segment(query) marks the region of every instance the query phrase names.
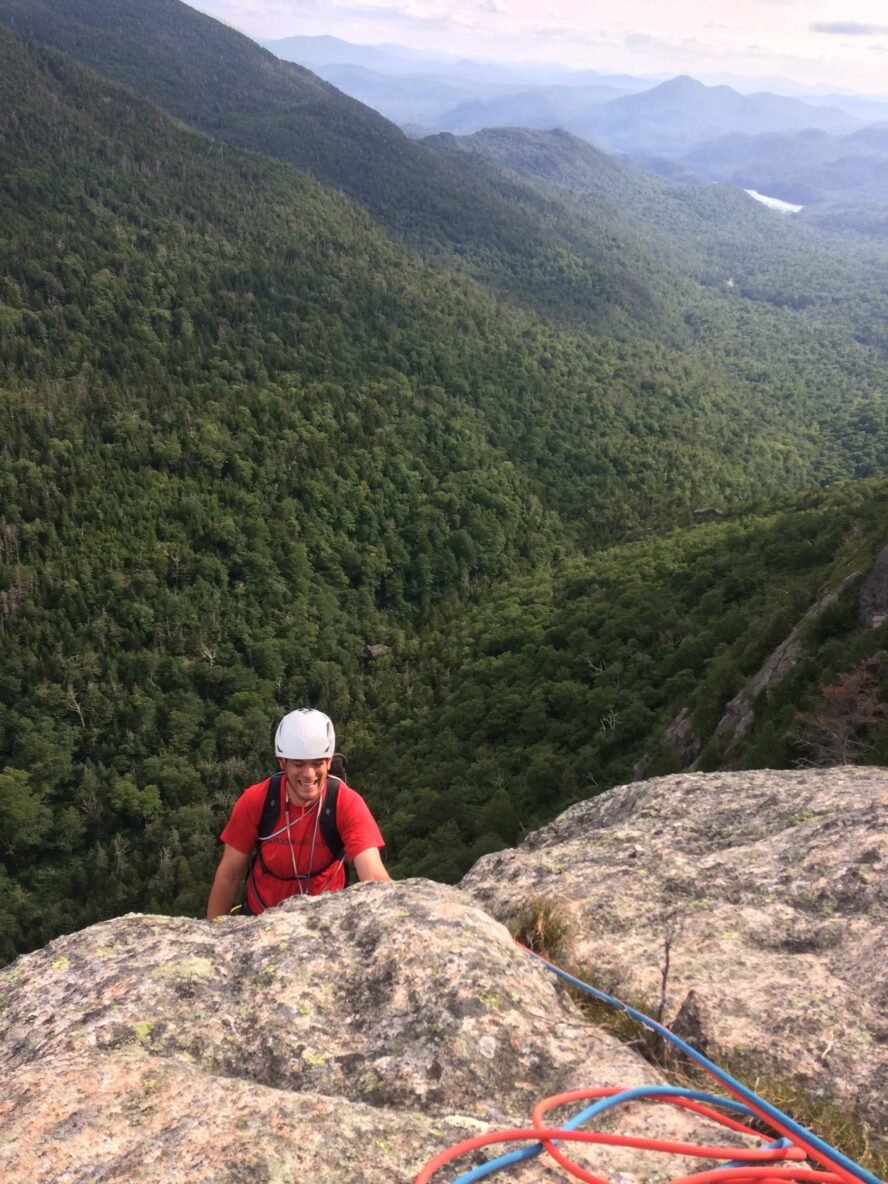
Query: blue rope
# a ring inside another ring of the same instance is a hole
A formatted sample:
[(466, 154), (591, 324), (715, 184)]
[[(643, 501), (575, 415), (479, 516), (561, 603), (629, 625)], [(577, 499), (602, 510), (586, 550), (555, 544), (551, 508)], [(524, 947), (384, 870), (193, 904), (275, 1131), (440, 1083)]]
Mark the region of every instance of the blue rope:
[(790, 1131), (800, 1139), (823, 1154), (831, 1163), (838, 1164), (865, 1184), (884, 1184), (877, 1177), (799, 1124), (746, 1087), (661, 1024), (619, 1000), (591, 986), (562, 970), (530, 950), (525, 951), (558, 976), (587, 993), (630, 1016), (677, 1047), (688, 1057), (716, 1077), (719, 1081)]
[[(609, 1109), (640, 1098), (664, 1097), (681, 1097), (737, 1111), (749, 1116), (755, 1117), (746, 1105), (733, 1099), (727, 1099), (700, 1091), (692, 1091), (677, 1087), (663, 1086), (643, 1086), (631, 1088), (599, 1100), (585, 1108), (561, 1126), (562, 1130), (574, 1130), (591, 1118)], [(507, 1153), (483, 1164), (454, 1180), (451, 1184), (470, 1184), (506, 1167), (539, 1155), (544, 1149), (542, 1144), (536, 1143), (519, 1150)], [(786, 1145), (788, 1140), (781, 1140), (766, 1146)]]

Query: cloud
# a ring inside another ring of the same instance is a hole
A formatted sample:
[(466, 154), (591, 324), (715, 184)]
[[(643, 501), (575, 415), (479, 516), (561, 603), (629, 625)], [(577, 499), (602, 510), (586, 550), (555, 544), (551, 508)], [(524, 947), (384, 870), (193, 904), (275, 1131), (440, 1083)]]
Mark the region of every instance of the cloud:
[(839, 21), (835, 22), (818, 22), (811, 25), (810, 29), (814, 32), (838, 35), (865, 36), (876, 36), (888, 34), (888, 25), (880, 25), (847, 21)]
[(649, 48), (664, 49), (671, 48), (669, 42), (661, 38), (645, 33), (633, 33), (627, 33), (623, 39), (624, 45), (633, 48)]

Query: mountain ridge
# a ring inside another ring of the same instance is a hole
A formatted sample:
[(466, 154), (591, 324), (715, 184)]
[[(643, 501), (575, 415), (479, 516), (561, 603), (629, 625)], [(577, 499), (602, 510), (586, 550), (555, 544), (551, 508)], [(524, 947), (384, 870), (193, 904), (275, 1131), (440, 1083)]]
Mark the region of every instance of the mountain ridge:
[[(651, 297), (613, 252), (604, 260), (586, 243), (579, 271), (563, 257), (577, 243), (564, 242), (557, 220), (547, 216), (544, 202), (527, 189), (518, 193), (482, 162), (446, 160), (409, 140), (396, 126), (297, 65), (281, 62), (243, 36), (176, 0), (165, 0), (161, 8), (151, 10), (124, 0), (74, 0), (72, 17), (59, 23), (50, 0), (1, 0), (0, 20), (33, 38), (146, 95), (170, 114), (225, 142), (283, 159), (360, 202), (392, 233), (488, 283), (519, 304), (534, 288), (533, 275), (546, 272), (573, 306), (575, 318), (617, 329), (624, 312), (643, 316)], [(115, 33), (109, 40), (103, 30), (110, 23)]]

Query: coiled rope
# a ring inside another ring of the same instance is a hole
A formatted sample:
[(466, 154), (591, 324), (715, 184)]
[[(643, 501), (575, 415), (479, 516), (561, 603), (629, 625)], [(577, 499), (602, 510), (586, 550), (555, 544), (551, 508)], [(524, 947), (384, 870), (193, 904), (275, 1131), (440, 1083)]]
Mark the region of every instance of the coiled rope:
[[(878, 1178), (750, 1090), (657, 1021), (571, 975), (524, 946), (519, 947), (565, 981), (645, 1025), (710, 1074), (732, 1096), (728, 1098), (680, 1087), (654, 1086), (625, 1089), (606, 1088), (572, 1091), (544, 1099), (534, 1108), (530, 1127), (492, 1132), (459, 1142), (430, 1159), (420, 1171), (414, 1184), (427, 1184), (439, 1169), (460, 1156), (493, 1144), (528, 1141), (532, 1145), (504, 1154), (460, 1176), (451, 1184), (468, 1184), (545, 1151), (572, 1176), (589, 1184), (609, 1184), (572, 1160), (555, 1144), (572, 1142), (627, 1147), (723, 1161), (717, 1167), (673, 1180), (670, 1184), (782, 1184), (793, 1181), (803, 1184), (884, 1184)], [(725, 1110), (765, 1123), (779, 1138), (756, 1148), (699, 1145), (577, 1129), (606, 1110), (637, 1100), (659, 1101), (687, 1109), (718, 1125), (761, 1141), (762, 1136), (729, 1114)], [(561, 1126), (550, 1126), (543, 1120), (553, 1107), (594, 1099), (592, 1103)], [(780, 1165), (789, 1161), (811, 1161), (822, 1170)]]

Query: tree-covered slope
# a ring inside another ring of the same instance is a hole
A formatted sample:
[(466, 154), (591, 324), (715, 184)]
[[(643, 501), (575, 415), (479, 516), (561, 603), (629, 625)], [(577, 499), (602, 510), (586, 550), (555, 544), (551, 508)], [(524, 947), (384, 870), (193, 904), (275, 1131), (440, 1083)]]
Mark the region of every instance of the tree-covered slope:
[[(838, 477), (882, 472), (886, 435), (884, 419), (886, 300), (882, 276), (866, 258), (843, 259), (841, 252), (824, 253), (813, 240), (788, 243), (773, 215), (725, 187), (664, 186), (620, 165), (606, 170), (592, 148), (566, 188), (578, 188), (583, 197), (535, 184), (541, 174), (519, 166), (506, 173), (488, 147), (468, 155), (410, 143), (391, 125), (299, 68), (275, 59), (238, 34), (175, 0), (147, 7), (128, 0), (69, 0), (60, 13), (46, 0), (0, 0), (0, 18), (135, 87), (178, 116), (221, 138), (291, 160), (360, 200), (384, 224), (448, 264), (491, 284), (512, 303), (542, 312), (550, 319), (616, 336), (644, 353), (638, 337), (682, 350), (715, 386), (743, 387), (742, 402), (757, 420), (790, 422), (797, 429), (790, 450), (820, 454), (820, 475)], [(559, 151), (576, 153), (579, 142), (562, 136)]]
[(888, 242), (888, 126), (875, 124), (852, 134), (834, 135), (815, 131), (753, 136), (726, 136), (699, 146), (682, 160), (682, 165), (707, 177), (752, 189), (803, 206), (799, 221), (817, 228), (850, 235), (862, 235)]
[[(608, 342), (544, 325), (493, 300), (483, 291), (395, 245), (353, 203), (325, 191), (284, 165), (222, 147), (165, 119), (156, 109), (50, 54), (32, 53), (5, 35), (3, 183), (4, 346), (0, 372), (8, 384), (28, 383), (70, 410), (134, 386), (153, 408), (169, 403), (162, 384), (173, 382), (198, 406), (197, 388), (223, 407), (220, 391), (279, 380), (404, 388), (408, 409), (424, 418), (420, 456), (440, 448), (437, 414), (450, 426), (468, 417), (475, 429), (468, 450), (509, 463), (583, 539), (597, 543), (639, 526), (668, 522), (701, 503), (804, 482), (837, 463), (837, 457), (800, 433), (795, 407), (770, 404), (713, 377), (704, 367), (657, 346)], [(449, 456), (435, 470), (442, 479), (453, 470)], [(404, 452), (415, 452), (405, 432)]]
[[(865, 303), (874, 303), (882, 319), (888, 319), (883, 282), (888, 253), (869, 246), (860, 249), (809, 231), (805, 225), (770, 211), (730, 185), (686, 184), (643, 173), (564, 131), (536, 131), (519, 128), (493, 128), (464, 137), (431, 137), (425, 142), (443, 152), (477, 154), (524, 177), (583, 198), (582, 209), (621, 236), (634, 234), (640, 256), (659, 262), (679, 287), (675, 299), (685, 305), (693, 300), (692, 290), (681, 286), (684, 280), (710, 291), (723, 287), (727, 278), (733, 278), (732, 296), (770, 305), (779, 321), (779, 310), (799, 307), (822, 314), (824, 321), (840, 319), (850, 335), (860, 329), (866, 315)], [(783, 146), (788, 137), (749, 137), (751, 145), (767, 140)], [(862, 144), (872, 141), (874, 158), (880, 138), (859, 133)], [(872, 339), (888, 351), (884, 336)]]
[(222, 141), (285, 160), (360, 202), (390, 231), (503, 291), (513, 301), (601, 328), (617, 329), (627, 321), (657, 322), (656, 297), (643, 285), (643, 267), (577, 225), (563, 222), (554, 203), (479, 160), (444, 159), (403, 135), (396, 126), (299, 66), (279, 60), (242, 35), (177, 0), (63, 0), (0, 0), (0, 20), (23, 36), (63, 52), (100, 73), (137, 90), (170, 113)]
[(598, 219), (604, 233), (636, 243), (637, 255), (649, 262), (649, 287), (659, 290), (657, 277), (666, 277), (672, 304), (682, 327), (679, 339), (684, 352), (732, 384), (743, 384), (754, 404), (792, 408), (802, 433), (813, 431), (822, 446), (855, 455), (854, 467), (844, 474), (867, 476), (885, 472), (885, 421), (888, 386), (888, 249), (871, 242), (861, 245), (817, 232), (766, 209), (741, 192), (726, 185), (687, 185), (643, 174), (564, 132), (536, 132), (523, 129), (493, 129), (465, 137), (436, 137), (428, 142), (440, 151), (477, 153), (529, 179), (570, 193), (586, 218)]
[[(510, 581), (523, 578), (551, 597), (554, 560), (689, 519), (694, 506), (771, 494), (857, 464), (855, 448), (800, 427), (800, 402), (782, 402), (640, 337), (610, 341), (535, 318), (387, 236), (363, 209), (282, 162), (233, 148), (170, 119), (146, 100), (4, 30), (0, 36), (0, 807), (4, 955), (124, 909), (200, 912), (231, 795), (266, 770), (274, 717), (308, 701), (334, 714), (360, 785), (384, 815), (399, 869), (424, 869), (437, 839), (426, 820), (446, 802), (443, 774), (425, 772), (439, 761), (453, 771), (471, 737), (469, 707), (430, 698), (456, 686), (473, 645), (469, 612), (502, 584), (490, 611), (507, 622)], [(544, 767), (565, 736), (537, 710), (510, 762), (537, 761), (520, 821), (555, 804)], [(487, 783), (452, 822), (462, 828), (449, 866), (461, 865), (477, 840)], [(527, 612), (514, 626), (533, 635), (537, 604), (522, 586)], [(509, 700), (508, 677), (477, 710)], [(373, 664), (364, 647), (381, 641), (393, 654)], [(607, 775), (624, 759), (595, 750)], [(883, 438), (876, 422), (866, 441), (878, 452)], [(550, 733), (536, 752), (535, 720)], [(632, 551), (610, 560), (633, 571)], [(829, 388), (810, 405), (831, 405)]]
[(200, 911), (227, 801), (266, 767), (271, 724), (282, 709), (307, 701), (329, 709), (356, 750), (390, 689), (363, 657), (367, 643), (400, 644), (435, 613), (462, 611), (496, 581), (538, 569), (583, 538), (597, 545), (640, 527), (687, 517), (694, 503), (804, 480), (817, 458), (793, 444), (789, 420), (772, 437), (760, 418), (697, 367), (660, 348), (603, 343), (540, 323), (390, 240), (359, 207), (280, 162), (232, 149), (169, 119), (146, 101), (4, 31), (0, 37), (0, 625), (0, 747), (5, 954), (124, 908)]
[(807, 206), (832, 201), (855, 201), (884, 204), (888, 199), (888, 128), (870, 127), (852, 134), (831, 135), (824, 131), (724, 136), (698, 146), (681, 160), (685, 166), (706, 176)]
[[(888, 620), (873, 628), (860, 623), (861, 582), (888, 541), (888, 484), (884, 478), (801, 495), (559, 564), (547, 575), (509, 582), (468, 614), (441, 616), (416, 644), (386, 658), (375, 679), (389, 682), (372, 725), (372, 739), (356, 754), (381, 804), (395, 872), (456, 879), (483, 853), (514, 844), (525, 831), (549, 820), (568, 804), (633, 779), (635, 765), (648, 754), (647, 775), (679, 771), (687, 765), (661, 737), (680, 710), (703, 743), (702, 769), (725, 767), (716, 729), (726, 706), (799, 625), (798, 662), (755, 701), (755, 726), (731, 755), (727, 767), (793, 767), (799, 764), (882, 763), (888, 762)], [(803, 620), (825, 589), (840, 591), (833, 604)]]

